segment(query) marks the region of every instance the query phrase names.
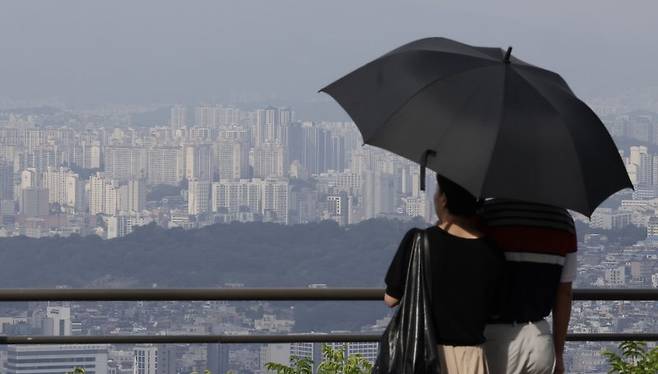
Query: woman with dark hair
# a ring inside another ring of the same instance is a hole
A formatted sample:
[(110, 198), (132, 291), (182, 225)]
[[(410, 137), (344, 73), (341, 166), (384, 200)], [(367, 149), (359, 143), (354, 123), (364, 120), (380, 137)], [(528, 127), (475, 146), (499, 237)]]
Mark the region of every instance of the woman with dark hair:
[[(432, 315), (436, 331), (439, 355), (442, 367), (442, 373), (477, 374), (489, 373), (484, 353), (481, 346), (485, 340), (483, 334), (486, 323), (495, 310), (496, 295), (504, 261), (502, 256), (483, 236), (479, 230), (476, 215), (477, 199), (463, 188), (445, 177), (437, 175), (438, 188), (434, 198), (435, 209), (439, 220), (437, 224), (425, 229), (430, 247), (430, 264)], [(404, 286), (413, 239), (420, 229), (412, 229), (404, 237), (386, 275), (386, 286), (385, 303), (391, 307), (396, 306), (403, 295)]]

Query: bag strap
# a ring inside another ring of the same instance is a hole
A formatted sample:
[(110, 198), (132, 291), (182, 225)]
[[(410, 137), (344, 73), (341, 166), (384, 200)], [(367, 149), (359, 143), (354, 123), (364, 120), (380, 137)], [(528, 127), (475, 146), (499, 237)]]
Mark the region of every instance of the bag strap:
[(425, 280), (426, 284), (425, 285), (428, 292), (428, 297), (431, 303), (432, 299), (432, 278), (430, 268), (431, 270), (431, 254), (428, 235), (427, 230), (422, 230), (420, 234), (421, 234), (422, 238), (422, 250), (421, 252), (423, 268), (423, 273)]

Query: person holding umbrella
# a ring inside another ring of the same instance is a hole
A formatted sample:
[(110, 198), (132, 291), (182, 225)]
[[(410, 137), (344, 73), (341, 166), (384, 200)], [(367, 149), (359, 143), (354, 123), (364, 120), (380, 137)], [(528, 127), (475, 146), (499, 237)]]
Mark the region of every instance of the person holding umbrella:
[[(496, 373), (489, 370), (482, 345), (485, 340), (483, 333), (485, 325), (497, 304), (498, 288), (502, 275), (504, 259), (479, 230), (476, 216), (477, 200), (473, 195), (447, 178), (437, 175), (438, 189), (433, 199), (439, 222), (425, 230), (429, 244), (431, 281), (430, 286), (432, 319), (436, 338), (439, 361), (444, 374), (479, 374)], [(402, 297), (410, 259), (411, 248), (417, 229), (412, 229), (404, 237), (386, 275), (386, 285), (385, 302), (391, 307), (396, 306)]]
[[(563, 356), (565, 339), (570, 318), (572, 295), (572, 283), (576, 277), (577, 261), (576, 257), (577, 241), (573, 219), (565, 209), (545, 205), (509, 200), (493, 200), (485, 201), (480, 213), (483, 231), (504, 252), (506, 261), (504, 284), (500, 291), (500, 307), (497, 314), (490, 322), (485, 331), (486, 342), (485, 349), (490, 369), (495, 373), (514, 373), (560, 374), (565, 372)], [(545, 318), (552, 313), (553, 326), (552, 331)]]
[[(511, 49), (476, 47), (443, 38), (425, 38), (404, 45), (357, 69), (323, 89), (345, 109), (361, 132), (365, 144), (380, 147), (421, 164), (421, 188), (425, 182), (425, 167), (429, 167), (462, 187), (478, 199), (494, 198), (536, 204), (531, 211), (557, 207), (555, 214), (565, 216), (560, 226), (569, 231), (564, 209), (571, 209), (589, 217), (601, 202), (614, 193), (632, 185), (614, 142), (601, 121), (591, 109), (576, 96), (560, 75), (525, 62), (512, 55)], [(566, 331), (569, 303), (555, 309), (555, 299), (568, 300), (569, 277), (562, 278), (562, 273), (568, 274), (576, 263), (566, 255), (576, 250), (572, 235), (569, 246), (559, 245), (544, 248), (529, 256), (515, 254), (503, 247), (507, 258), (513, 257), (521, 264), (528, 258), (560, 262), (549, 275), (537, 274), (551, 284), (550, 292), (533, 292), (531, 286), (515, 297), (517, 309), (522, 310), (540, 299), (540, 319), (546, 314), (546, 304), (563, 316), (558, 318), (558, 330)], [(540, 371), (530, 371), (523, 364), (517, 372), (510, 367), (503, 369), (510, 373), (543, 373), (549, 365), (545, 364)], [(539, 316), (534, 314), (521, 318), (510, 314), (508, 322), (530, 322)], [(525, 239), (539, 243), (549, 238), (538, 230)], [(564, 332), (556, 332), (556, 347), (560, 351)], [(524, 283), (524, 277), (513, 277), (511, 283)], [(485, 223), (491, 218), (485, 209)], [(492, 231), (503, 230), (491, 224)], [(507, 211), (514, 214), (514, 207)]]

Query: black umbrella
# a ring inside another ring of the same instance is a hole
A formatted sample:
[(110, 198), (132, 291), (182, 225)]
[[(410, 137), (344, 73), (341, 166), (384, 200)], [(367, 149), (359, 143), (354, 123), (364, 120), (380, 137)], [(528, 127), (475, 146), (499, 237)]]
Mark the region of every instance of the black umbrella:
[(575, 96), (564, 80), (556, 73), (531, 65), (511, 56), (511, 49), (475, 47), (444, 38), (428, 38), (409, 43), (352, 72), (321, 90), (332, 96), (348, 113), (361, 131), (365, 143), (385, 149), (427, 166), (463, 186), (476, 196), (518, 199), (569, 208), (589, 216), (602, 201), (615, 192), (632, 185), (613, 141), (601, 121), (589, 107)]

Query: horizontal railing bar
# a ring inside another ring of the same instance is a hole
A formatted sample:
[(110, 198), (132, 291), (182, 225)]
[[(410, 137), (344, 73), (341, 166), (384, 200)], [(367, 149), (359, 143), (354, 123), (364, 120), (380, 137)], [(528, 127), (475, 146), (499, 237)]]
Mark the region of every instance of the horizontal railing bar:
[[(114, 335), (106, 336), (10, 336), (0, 337), (0, 345), (24, 345), (47, 344), (210, 344), (214, 343), (237, 344), (248, 344), (259, 343), (263, 344), (305, 342), (319, 343), (340, 342), (377, 342), (380, 338), (380, 334), (292, 334), (288, 335), (188, 335), (118, 336)], [(654, 333), (579, 333), (567, 335), (567, 341), (585, 341), (614, 342), (631, 340), (640, 341), (658, 341), (658, 334)]]
[[(149, 289), (26, 289), (0, 289), (0, 302), (35, 301), (164, 301), (221, 300), (238, 300), (243, 301), (258, 300), (315, 301), (336, 301), (341, 300), (359, 301), (382, 300), (384, 289), (378, 288), (229, 288)], [(574, 294), (574, 300), (591, 300), (658, 301), (658, 289), (575, 289)]]
[(573, 299), (580, 301), (658, 301), (658, 289), (573, 289)]
[(0, 301), (4, 302), (17, 301), (153, 301), (236, 300), (244, 301), (257, 300), (321, 301), (354, 300), (383, 300), (384, 289), (375, 288), (328, 288), (324, 289), (310, 288), (206, 288), (184, 289), (152, 289), (0, 289)]

